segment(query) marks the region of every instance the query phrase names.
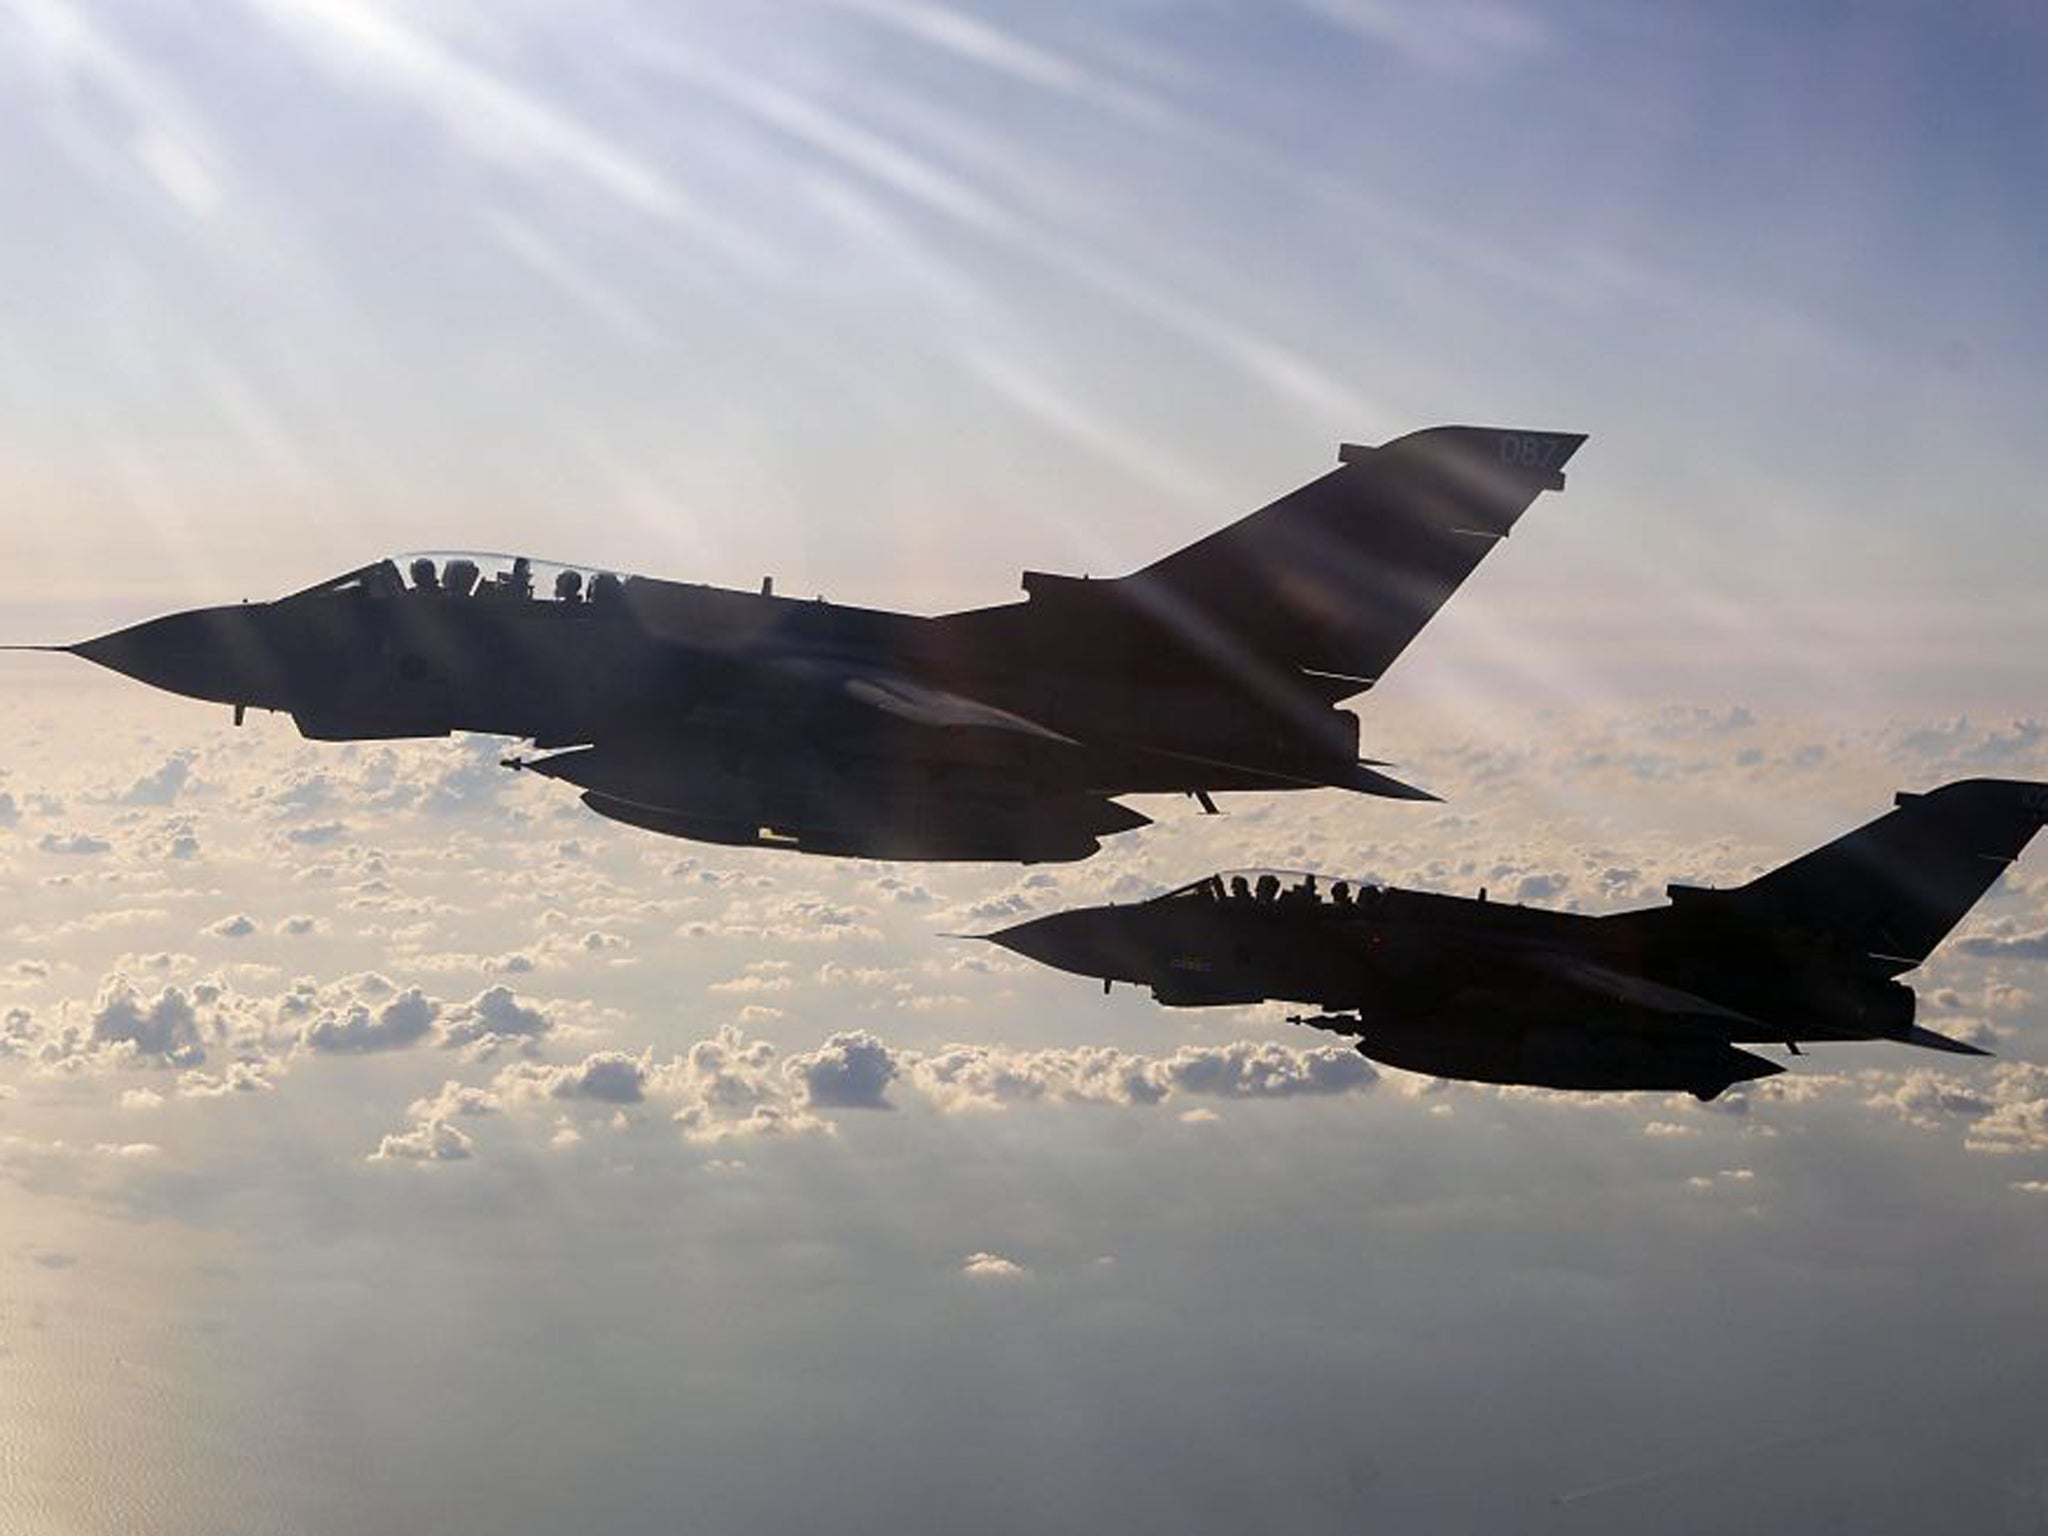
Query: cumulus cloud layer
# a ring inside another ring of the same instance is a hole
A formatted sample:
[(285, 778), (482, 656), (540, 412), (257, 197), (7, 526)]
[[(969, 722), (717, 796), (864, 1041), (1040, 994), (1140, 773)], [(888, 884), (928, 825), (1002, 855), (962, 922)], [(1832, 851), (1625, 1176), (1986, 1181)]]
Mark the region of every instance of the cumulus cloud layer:
[(997, 1111), (1016, 1105), (1086, 1105), (1149, 1108), (1177, 1099), (1268, 1099), (1363, 1092), (1378, 1076), (1359, 1054), (1332, 1047), (1298, 1048), (1242, 1041), (1211, 1047), (1190, 1045), (1160, 1059), (1106, 1049), (1017, 1050), (998, 1046), (950, 1046), (930, 1053), (892, 1046), (869, 1031), (837, 1034), (812, 1050), (780, 1057), (773, 1045), (729, 1025), (668, 1059), (601, 1050), (564, 1065), (517, 1060), (478, 1085), (449, 1080), (438, 1093), (412, 1105), (413, 1133), (455, 1118), (574, 1107), (605, 1113), (651, 1106), (669, 1115), (688, 1143), (712, 1144), (750, 1137), (830, 1133), (833, 1111), (890, 1110), (892, 1086), (942, 1114)]
[[(1234, 1022), (1227, 1039), (1185, 1037), (1205, 1016), (1108, 1008), (1063, 977), (931, 933), (1163, 889), (1197, 869), (1267, 861), (1454, 891), (1487, 885), (1597, 911), (1656, 899), (1667, 879), (1737, 881), (1883, 806), (1890, 790), (1969, 771), (2024, 772), (2042, 736), (2030, 723), (1894, 725), (1822, 736), (1736, 708), (1561, 723), (1426, 749), (1415, 769), (1455, 798), (1449, 810), (1372, 816), (1335, 797), (1247, 798), (1233, 817), (1166, 819), (1086, 865), (1041, 870), (901, 868), (709, 850), (594, 823), (570, 801), (500, 772), (490, 742), (336, 748), (238, 733), (82, 769), (73, 779), (13, 787), (0, 881), (14, 880), (18, 961), (0, 976), (0, 1055), (34, 1072), (107, 1078), (113, 1104), (147, 1071), (158, 1098), (229, 1103), (266, 1090), (314, 1094), (322, 1057), (420, 1058), (394, 1105), (417, 1099), (408, 1124), (485, 1122), (464, 1148), (475, 1159), (528, 1124), (557, 1146), (601, 1146), (607, 1115), (671, 1123), (685, 1145), (822, 1134), (849, 1113), (914, 1107), (949, 1115), (1034, 1106), (1158, 1107), (1197, 1125), (1241, 1103), (1359, 1094), (1377, 1081), (1373, 1066), (1344, 1045), (1295, 1045), (1261, 1013)], [(1937, 1025), (2022, 1060), (2039, 1037), (2041, 1004), (2031, 974), (2048, 886), (2029, 857), (1916, 979)], [(1848, 1097), (1915, 1127), (1946, 1126), (1971, 1150), (2038, 1150), (2039, 1090), (2014, 1064), (1940, 1071), (1897, 1052), (1839, 1076), (1809, 1058), (1778, 1086), (1730, 1096), (1729, 1111), (1815, 1094)], [(1598, 798), (1599, 814), (1530, 813), (1540, 788), (1565, 781)], [(1680, 1140), (1695, 1121), (1649, 1107), (1640, 1120), (1652, 1139)], [(1600, 817), (1635, 800), (1659, 821), (1610, 827)], [(448, 1078), (445, 1051), (462, 1062), (442, 1108), (422, 1077)], [(1797, 823), (1757, 808), (1799, 804)]]

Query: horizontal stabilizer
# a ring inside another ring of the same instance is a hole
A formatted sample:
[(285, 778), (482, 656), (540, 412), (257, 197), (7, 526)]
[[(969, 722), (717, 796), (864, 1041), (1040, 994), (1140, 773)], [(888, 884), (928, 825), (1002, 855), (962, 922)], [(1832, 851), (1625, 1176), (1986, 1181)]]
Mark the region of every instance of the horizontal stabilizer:
[(1236, 773), (1255, 773), (1269, 780), (1277, 787), (1314, 788), (1327, 787), (1348, 789), (1385, 798), (1408, 801), (1441, 802), (1441, 797), (1430, 791), (1393, 778), (1361, 762), (1307, 775), (1258, 764), (1248, 764), (1214, 756), (1154, 749), (1159, 756)]
[(1915, 1025), (1904, 1036), (1898, 1037), (1898, 1042), (1952, 1054), (1986, 1057), (1994, 1054), (1980, 1047), (1939, 1033), (1923, 1026)]
[(1357, 763), (1346, 773), (1331, 776), (1338, 781), (1333, 787), (1341, 787), (1389, 799), (1437, 803), (1442, 798), (1428, 790), (1393, 778), (1364, 763)]

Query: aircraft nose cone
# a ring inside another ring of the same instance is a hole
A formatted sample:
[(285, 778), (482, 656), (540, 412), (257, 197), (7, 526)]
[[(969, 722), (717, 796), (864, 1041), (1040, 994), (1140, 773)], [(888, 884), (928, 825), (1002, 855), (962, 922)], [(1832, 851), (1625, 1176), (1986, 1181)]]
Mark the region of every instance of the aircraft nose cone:
[(1071, 973), (1114, 980), (1142, 981), (1144, 969), (1123, 939), (1114, 915), (1106, 909), (1088, 909), (1051, 914), (986, 935), (991, 942), (1038, 962)]
[(1032, 960), (1069, 969), (1064, 960), (1071, 947), (1063, 920), (1070, 914), (1060, 914), (1014, 925), (986, 935), (989, 941)]
[(283, 667), (272, 638), (265, 630), (262, 608), (239, 606), (195, 610), (173, 614), (74, 644), (66, 649), (96, 664), (161, 689), (211, 701), (272, 707), (281, 690)]

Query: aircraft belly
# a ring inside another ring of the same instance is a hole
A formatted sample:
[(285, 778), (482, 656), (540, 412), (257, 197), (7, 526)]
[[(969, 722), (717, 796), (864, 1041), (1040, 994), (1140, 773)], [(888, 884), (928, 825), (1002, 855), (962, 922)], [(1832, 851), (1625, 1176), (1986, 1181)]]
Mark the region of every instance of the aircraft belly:
[(729, 845), (783, 848), (806, 853), (852, 857), (952, 861), (1070, 862), (1088, 857), (1100, 849), (1100, 837), (1121, 828), (1103, 826), (1092, 805), (1056, 807), (1028, 816), (987, 815), (976, 808), (929, 804), (877, 807), (861, 818), (763, 799), (752, 808), (725, 806), (713, 809), (659, 810), (586, 792), (582, 802), (600, 816), (666, 835)]
[(1400, 1068), (1453, 1079), (1577, 1090), (1687, 1091), (1708, 1099), (1735, 1083), (1780, 1073), (1783, 1067), (1720, 1040), (1687, 1033), (1616, 1032), (1566, 1024), (1532, 1023), (1492, 1027), (1466, 1027), (1448, 1023), (1429, 1025), (1367, 1024), (1362, 1027), (1359, 1050), (1371, 1059)]
[(780, 846), (853, 856), (1052, 862), (1086, 857), (1098, 849), (1099, 838), (1146, 824), (1144, 815), (1107, 799), (939, 765), (870, 758), (840, 759), (683, 743), (626, 748), (597, 746), (556, 753), (521, 765), (586, 790), (585, 803), (601, 815), (669, 835), (727, 843)]

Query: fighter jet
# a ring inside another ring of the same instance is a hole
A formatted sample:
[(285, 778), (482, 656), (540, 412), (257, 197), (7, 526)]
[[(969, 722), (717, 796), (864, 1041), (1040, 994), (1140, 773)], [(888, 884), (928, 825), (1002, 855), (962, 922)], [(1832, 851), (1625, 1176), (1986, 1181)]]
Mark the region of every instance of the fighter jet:
[(1734, 1084), (1783, 1072), (1781, 1064), (1737, 1048), (1738, 1043), (1833, 1041), (1888, 1041), (1974, 1056), (1988, 1053), (1915, 1024), (1916, 994), (1898, 978), (1920, 966), (2048, 819), (2048, 784), (1976, 778), (1897, 798), (1891, 812), (1745, 885), (1726, 889), (1670, 885), (1667, 906), (1593, 917), (1462, 897), (1259, 872), (1213, 875), (1146, 902), (1056, 913), (985, 936), (1015, 952), (1072, 973), (1144, 985), (1166, 1006), (1239, 1005), (1272, 999), (1311, 1003), (1325, 1011), (1292, 1020), (1359, 1039), (1357, 1050), (1375, 1061), (1439, 1077), (1584, 1090), (1685, 1090), (1707, 1102)]
[(1542, 491), (1560, 489), (1579, 434), (1449, 426), (1338, 452), (1339, 467), (1206, 538), (1119, 579), (1025, 573), (1023, 602), (927, 617), (755, 593), (495, 556), (433, 554), (383, 559), (276, 601), (181, 612), (62, 649), (162, 689), (231, 706), (289, 712), (303, 736), (321, 741), (433, 737), (464, 730), (532, 741), (505, 765), (572, 784), (596, 814), (669, 836), (817, 853), (930, 860), (1071, 861), (1096, 852), (1101, 838), (1148, 822), (1114, 795), (1186, 791), (1212, 811), (1211, 792), (1332, 786), (1395, 798), (1434, 798), (1360, 760), (1358, 718), (1337, 704), (1371, 687)]

